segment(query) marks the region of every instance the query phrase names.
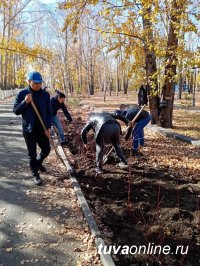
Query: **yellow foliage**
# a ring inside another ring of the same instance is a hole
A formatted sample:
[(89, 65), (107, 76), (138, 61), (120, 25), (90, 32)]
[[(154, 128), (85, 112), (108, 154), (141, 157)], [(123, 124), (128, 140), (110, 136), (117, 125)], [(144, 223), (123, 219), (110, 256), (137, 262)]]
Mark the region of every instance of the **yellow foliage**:
[[(111, 1), (81, 0), (67, 1), (66, 2), (63, 7), (69, 9), (69, 14), (66, 19), (65, 23), (65, 27), (69, 27), (74, 34), (79, 26), (80, 20), (86, 5), (97, 5), (99, 6), (92, 9), (96, 12), (96, 17), (100, 17), (103, 22), (101, 27), (101, 23), (96, 27), (97, 31), (101, 33), (102, 38), (105, 42), (105, 48), (107, 45), (107, 51), (112, 52), (115, 58), (122, 58), (121, 67), (127, 67), (128, 62), (132, 65), (129, 68), (128, 74), (130, 78), (134, 75), (136, 82), (146, 79), (144, 67), (146, 58), (145, 49), (153, 53), (155, 52), (156, 57), (159, 62), (158, 71), (150, 78), (154, 79), (159, 78), (160, 80), (165, 78), (163, 74), (166, 64), (172, 65), (183, 64), (185, 68), (191, 65), (192, 56), (189, 52), (185, 50), (185, 44), (181, 37), (186, 32), (197, 32), (196, 25), (190, 21), (187, 7), (191, 2), (188, 0), (178, 0), (176, 1), (178, 8), (174, 9), (173, 5), (174, 1), (148, 0), (138, 0), (137, 3), (138, 4), (137, 9), (131, 0)], [(167, 36), (168, 30), (167, 26), (171, 23), (165, 18), (171, 18), (172, 16), (176, 16), (177, 22), (172, 22), (175, 29), (174, 33), (179, 37), (179, 45), (174, 54), (177, 58), (172, 61), (170, 57), (170, 52), (167, 48)], [(174, 76), (173, 80), (171, 76), (169, 81), (177, 80), (178, 76)], [(146, 19), (147, 25), (145, 28), (142, 21)], [(173, 76), (174, 72), (168, 71), (168, 75)], [(166, 34), (164, 34), (165, 27), (166, 25)], [(120, 8), (115, 7), (115, 5), (120, 6)], [(164, 59), (168, 56), (169, 60)], [(131, 58), (130, 61), (125, 61)]]
[(26, 77), (27, 69), (24, 67), (23, 67), (17, 71), (16, 74), (16, 84), (19, 88), (21, 87), (25, 87), (26, 83)]
[(38, 45), (32, 48), (28, 47), (25, 43), (17, 41), (16, 39), (12, 39), (8, 40), (0, 36), (0, 54), (9, 53), (15, 53), (22, 54), (29, 57), (34, 59), (36, 58), (40, 58), (44, 60), (49, 61), (52, 56), (52, 53), (47, 49), (43, 48)]

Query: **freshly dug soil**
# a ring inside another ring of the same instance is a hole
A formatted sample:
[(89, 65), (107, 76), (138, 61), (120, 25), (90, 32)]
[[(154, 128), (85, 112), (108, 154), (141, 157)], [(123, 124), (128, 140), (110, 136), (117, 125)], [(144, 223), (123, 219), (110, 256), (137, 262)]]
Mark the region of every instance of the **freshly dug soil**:
[[(92, 133), (88, 135), (88, 150), (85, 151), (80, 140), (80, 133), (84, 123), (79, 116), (72, 125), (63, 123), (69, 144), (69, 149), (72, 155), (69, 157), (69, 152), (65, 149), (67, 155), (76, 170), (79, 183), (102, 233), (102, 237), (108, 246), (111, 245), (117, 248), (125, 245), (129, 247), (134, 246), (131, 254), (112, 253), (116, 265), (124, 266), (135, 265), (187, 265), (195, 266), (200, 265), (200, 214), (199, 210), (200, 188), (200, 174), (198, 169), (193, 169), (189, 163), (190, 159), (198, 160), (199, 150), (192, 148), (184, 143), (182, 147), (177, 140), (168, 139), (150, 132), (146, 133), (147, 140), (146, 146), (143, 151), (143, 156), (137, 157), (130, 156), (131, 140), (127, 142), (122, 140), (121, 145), (129, 162), (129, 169), (125, 170), (119, 169), (116, 165), (119, 161), (114, 153), (110, 156), (108, 161), (104, 167), (104, 173), (101, 175), (95, 175), (95, 146)], [(151, 252), (139, 252), (138, 250), (141, 245), (154, 247), (159, 244), (162, 247), (168, 245), (170, 249), (169, 255), (159, 251), (159, 247), (154, 254), (146, 254)], [(178, 154), (180, 148), (183, 155)], [(183, 246), (181, 251), (181, 247), (177, 250), (177, 246)], [(186, 156), (188, 164), (184, 162)]]

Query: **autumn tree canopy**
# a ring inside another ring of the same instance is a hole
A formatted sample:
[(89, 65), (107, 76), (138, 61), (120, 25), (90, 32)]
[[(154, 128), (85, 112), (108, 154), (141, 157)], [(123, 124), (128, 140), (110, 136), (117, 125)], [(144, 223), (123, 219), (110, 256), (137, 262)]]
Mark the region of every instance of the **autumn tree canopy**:
[[(122, 65), (125, 65), (128, 59), (130, 66), (128, 76), (141, 82), (148, 84), (150, 91), (150, 107), (153, 118), (152, 123), (158, 122), (158, 114), (159, 102), (156, 97), (161, 96), (161, 100), (165, 101), (166, 107), (161, 112), (159, 123), (163, 126), (168, 127), (172, 127), (172, 120), (174, 93), (174, 86), (178, 81), (179, 77), (186, 74), (191, 67), (198, 63), (198, 52), (197, 45), (193, 52), (188, 48), (189, 36), (193, 33), (198, 34), (198, 1), (192, 1), (174, 0), (170, 1), (123, 1), (86, 1), (67, 1), (59, 6), (70, 11), (65, 20), (65, 25), (64, 29), (70, 29), (75, 35), (84, 16), (91, 18), (91, 23), (89, 29), (100, 32), (107, 49), (114, 52), (117, 58), (123, 53)], [(177, 67), (181, 65), (181, 71), (177, 72)]]
[[(52, 9), (41, 3), (36, 3), (30, 0), (3, 0), (0, 4), (0, 25), (1, 29), (0, 38), (0, 82), (2, 89), (24, 84), (25, 74), (29, 69), (41, 70), (46, 78), (47, 84), (54, 89), (59, 88), (67, 94), (76, 93), (80, 94), (87, 93), (92, 96), (97, 90), (103, 91), (105, 101), (107, 92), (111, 95), (115, 91), (116, 95), (121, 90), (126, 94), (128, 90), (137, 89), (143, 84), (148, 86), (149, 94), (150, 109), (152, 116), (152, 123), (158, 123), (165, 127), (171, 127), (173, 110), (174, 94), (174, 84), (180, 84), (180, 98), (182, 84), (192, 84), (191, 68), (200, 66), (198, 41), (199, 31), (199, 4), (197, 0), (190, 1), (176, 0), (164, 1), (156, 0), (122, 1), (70, 0), (65, 2), (57, 1), (57, 9)], [(160, 101), (162, 101), (164, 108), (160, 109)]]

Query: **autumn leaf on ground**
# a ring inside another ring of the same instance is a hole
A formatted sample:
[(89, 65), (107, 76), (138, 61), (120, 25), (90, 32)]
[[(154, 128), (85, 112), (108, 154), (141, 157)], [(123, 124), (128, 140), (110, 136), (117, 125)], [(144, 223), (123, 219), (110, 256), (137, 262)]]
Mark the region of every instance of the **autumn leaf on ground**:
[(5, 252), (9, 253), (13, 252), (13, 248), (7, 248), (6, 247)]

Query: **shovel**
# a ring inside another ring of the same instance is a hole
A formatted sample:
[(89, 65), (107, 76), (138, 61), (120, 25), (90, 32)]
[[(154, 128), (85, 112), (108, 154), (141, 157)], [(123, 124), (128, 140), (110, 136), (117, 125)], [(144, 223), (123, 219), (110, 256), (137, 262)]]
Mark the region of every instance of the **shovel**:
[[(44, 130), (47, 131), (46, 127), (39, 112), (38, 113), (37, 107), (36, 107), (34, 102), (32, 101), (31, 100), (31, 104), (41, 124)], [(49, 140), (50, 142), (53, 147), (53, 149), (54, 149), (57, 156), (64, 165), (65, 165), (56, 148), (54, 144), (54, 142), (52, 138), (51, 137), (50, 135)]]

